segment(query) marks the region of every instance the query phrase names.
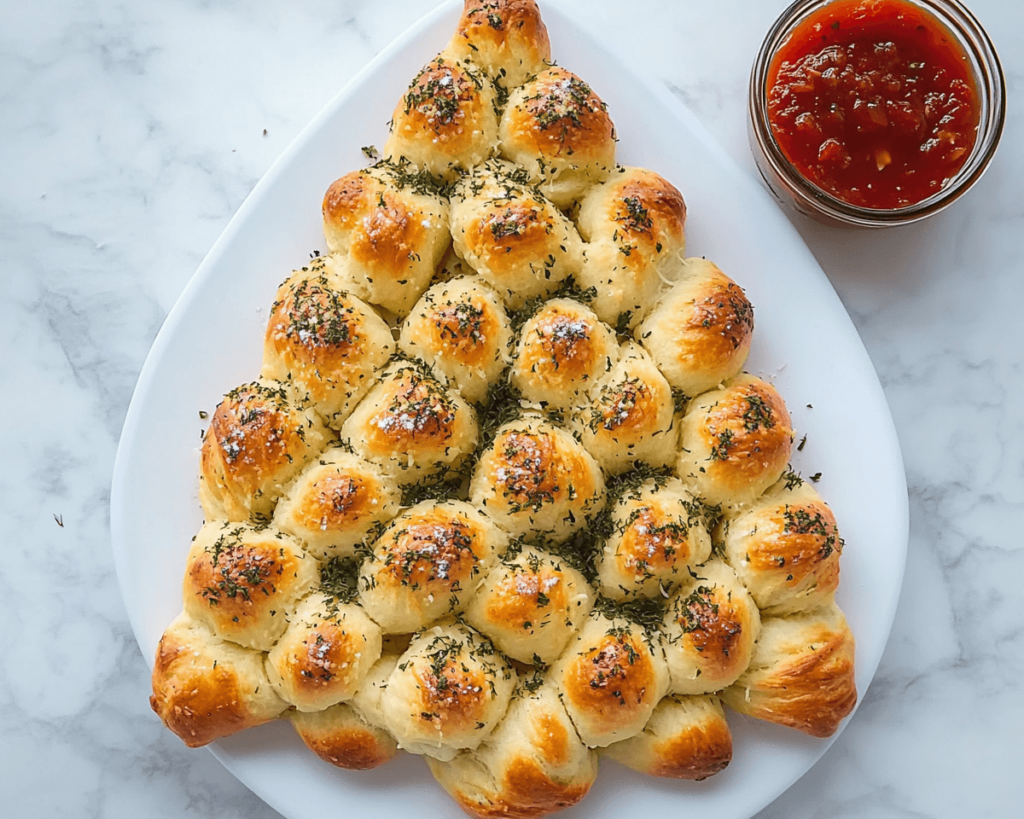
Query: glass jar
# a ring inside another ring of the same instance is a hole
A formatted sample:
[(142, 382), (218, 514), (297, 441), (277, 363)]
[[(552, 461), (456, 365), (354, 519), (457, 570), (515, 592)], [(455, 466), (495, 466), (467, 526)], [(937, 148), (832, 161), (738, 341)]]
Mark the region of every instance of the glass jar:
[(973, 14), (957, 0), (901, 0), (929, 12), (952, 33), (967, 57), (975, 82), (979, 106), (978, 134), (970, 156), (961, 168), (941, 190), (917, 203), (893, 209), (874, 209), (850, 204), (821, 189), (795, 169), (778, 145), (768, 121), (767, 90), (768, 72), (773, 56), (789, 35), (804, 20), (835, 0), (796, 0), (778, 19), (767, 34), (752, 69), (749, 90), (749, 139), (755, 161), (764, 180), (784, 207), (826, 224), (854, 227), (882, 227), (912, 223), (938, 212), (953, 203), (982, 176), (998, 146), (1005, 119), (1005, 83), (999, 59), (989, 37)]

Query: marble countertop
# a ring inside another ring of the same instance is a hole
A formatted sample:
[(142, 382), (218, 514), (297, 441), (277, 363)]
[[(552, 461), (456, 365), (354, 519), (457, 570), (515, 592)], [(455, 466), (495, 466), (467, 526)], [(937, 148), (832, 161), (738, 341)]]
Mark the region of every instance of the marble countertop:
[[(253, 2), (56, 1), (5, 5), (0, 32), (0, 336), (5, 468), (0, 471), (0, 770), (0, 802), (9, 816), (263, 818), (277, 816), (204, 751), (188, 751), (148, 709), (148, 668), (132, 636), (116, 582), (109, 538), (109, 486), (119, 434), (138, 373), (160, 324), (204, 255), (260, 176), (314, 114), (367, 60), (434, 4), (434, 0)], [(1017, 531), (1024, 509), (1024, 256), (1024, 117), (1023, 5), (1017, 0), (971, 0), (971, 6), (993, 36), (1006, 68), (1010, 107), (1003, 144), (987, 176), (957, 206), (923, 224), (879, 233), (834, 230), (802, 221), (796, 224), (852, 315), (885, 388), (903, 448), (911, 500), (911, 537), (904, 589), (888, 648), (859, 712), (828, 754), (759, 818), (1019, 816), (1024, 793), (1019, 742), (1024, 733), (1024, 594), (1024, 551)], [(755, 174), (746, 139), (746, 84), (751, 57), (785, 0), (730, 0), (711, 4), (666, 0), (559, 0), (592, 30), (614, 31), (613, 47), (661, 81), (697, 114), (738, 164)]]

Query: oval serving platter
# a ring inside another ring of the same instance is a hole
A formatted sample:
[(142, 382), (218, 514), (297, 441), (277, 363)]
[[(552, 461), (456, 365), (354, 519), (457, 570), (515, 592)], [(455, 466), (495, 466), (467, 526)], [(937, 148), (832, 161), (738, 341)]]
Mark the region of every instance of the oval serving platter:
[[(620, 138), (618, 161), (656, 169), (683, 191), (688, 207), (687, 256), (706, 255), (744, 287), (755, 307), (757, 328), (747, 369), (774, 382), (788, 403), (799, 436), (807, 435), (807, 447), (794, 454), (794, 468), (806, 474), (823, 473), (818, 488), (834, 510), (846, 543), (838, 598), (857, 640), (857, 685), (861, 701), (879, 663), (896, 609), (906, 560), (908, 512), (905, 476), (894, 426), (875, 371), (841, 302), (803, 242), (769, 196), (717, 146), (696, 119), (661, 86), (649, 82), (547, 0), (541, 4), (556, 60), (585, 79), (608, 105)], [(197, 497), (199, 411), (212, 411), (224, 393), (258, 373), (267, 311), (279, 283), (323, 244), (319, 206), (324, 192), (337, 177), (367, 164), (360, 147), (383, 144), (392, 109), (418, 69), (445, 45), (461, 10), (461, 0), (449, 0), (420, 20), (366, 66), (305, 129), (250, 194), (192, 278), (168, 316), (145, 363), (126, 418), (115, 465), (111, 499), (112, 540), (119, 582), (136, 640), (150, 665), (162, 630), (181, 609), (180, 576), (190, 542), (203, 520)], [(341, 807), (379, 817), (450, 817), (460, 812), (431, 777), (422, 759), (408, 754), (370, 773), (336, 770), (308, 752), (287, 722), (279, 721), (214, 743), (212, 753), (242, 782), (289, 819), (319, 816)], [(745, 819), (764, 807), (804, 774), (836, 739), (819, 740), (729, 712), (735, 756), (726, 771), (702, 783), (678, 782), (646, 777), (606, 760), (589, 796), (560, 817), (611, 817), (639, 811)]]

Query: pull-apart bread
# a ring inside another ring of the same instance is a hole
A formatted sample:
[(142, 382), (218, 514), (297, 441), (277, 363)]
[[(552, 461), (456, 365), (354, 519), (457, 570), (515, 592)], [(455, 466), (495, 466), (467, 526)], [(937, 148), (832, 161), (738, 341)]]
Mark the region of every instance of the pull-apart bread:
[(165, 630), (154, 665), (152, 707), (169, 728), (193, 748), (276, 718), (288, 719), (311, 752), (341, 769), (373, 769), (403, 751), (424, 756), (435, 778), (465, 812), (478, 817), (537, 817), (576, 804), (589, 792), (602, 756), (654, 776), (700, 781), (727, 767), (734, 748), (725, 709), (819, 737), (832, 735), (856, 704), (853, 635), (835, 600), (844, 543), (828, 503), (788, 468), (795, 432), (783, 398), (771, 383), (744, 371), (754, 332), (754, 310), (741, 285), (707, 258), (685, 259), (687, 207), (678, 187), (654, 171), (617, 163), (615, 124), (596, 87), (552, 62), (548, 35), (534, 0), (467, 0), (451, 42), (419, 72), (397, 102), (382, 160), (330, 184), (321, 204), (326, 249), (284, 280), (271, 306), (260, 372), (227, 394), (210, 419), (200, 454), (199, 496), (206, 521), (187, 550), (181, 615)]

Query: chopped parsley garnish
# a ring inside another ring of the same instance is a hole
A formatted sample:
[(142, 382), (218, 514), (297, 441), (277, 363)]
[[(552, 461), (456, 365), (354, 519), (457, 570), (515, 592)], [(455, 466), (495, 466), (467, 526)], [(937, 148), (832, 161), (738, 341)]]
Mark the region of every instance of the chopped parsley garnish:
[(710, 460), (727, 460), (729, 456), (729, 449), (734, 443), (734, 434), (730, 429), (726, 429), (717, 435), (717, 444), (712, 446), (710, 456)]
[(826, 559), (835, 551), (841, 552), (844, 544), (835, 527), (823, 518), (821, 512), (811, 507), (811, 511), (804, 507), (791, 507), (787, 505), (783, 511), (784, 522), (784, 533), (790, 534), (812, 535), (820, 539), (821, 545), (819, 551), (820, 559)]
[(771, 429), (775, 423), (773, 411), (761, 395), (755, 393), (744, 396), (748, 406), (743, 415), (744, 427), (747, 432), (754, 432), (761, 428)]

